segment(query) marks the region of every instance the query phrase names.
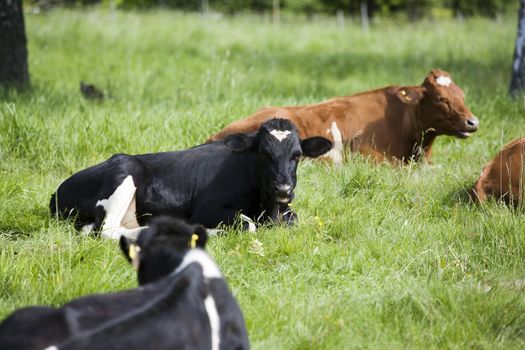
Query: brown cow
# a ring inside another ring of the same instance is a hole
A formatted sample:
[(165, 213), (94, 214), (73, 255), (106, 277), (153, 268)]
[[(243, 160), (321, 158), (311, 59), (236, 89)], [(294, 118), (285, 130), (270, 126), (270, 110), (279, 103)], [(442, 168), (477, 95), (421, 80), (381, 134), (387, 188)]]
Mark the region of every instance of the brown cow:
[(301, 138), (320, 136), (329, 138), (333, 143), (333, 147), (325, 156), (330, 157), (336, 164), (342, 162), (344, 146), (348, 147), (353, 151), (373, 156), (376, 160), (401, 160), (406, 162), (410, 160), (418, 160), (422, 154), (430, 161), (432, 143), (438, 135), (448, 135), (465, 138), (478, 129), (479, 122), (464, 103), (464, 93), (452, 80), (447, 72), (440, 70), (432, 70), (426, 77), (421, 86), (391, 86), (350, 96), (334, 98), (317, 104), (287, 107), (266, 107), (243, 119), (226, 126), (222, 131), (210, 137), (207, 141), (215, 141), (233, 133), (255, 131), (265, 121), (273, 117), (290, 119), (297, 125)]
[(505, 146), (503, 148), (492, 161), (486, 164), (482, 171), (471, 192), (471, 197), (477, 202), (482, 203), (490, 197), (493, 197), (499, 200), (503, 200), (508, 204), (513, 205), (517, 205), (522, 201), (524, 180), (525, 137), (521, 137)]

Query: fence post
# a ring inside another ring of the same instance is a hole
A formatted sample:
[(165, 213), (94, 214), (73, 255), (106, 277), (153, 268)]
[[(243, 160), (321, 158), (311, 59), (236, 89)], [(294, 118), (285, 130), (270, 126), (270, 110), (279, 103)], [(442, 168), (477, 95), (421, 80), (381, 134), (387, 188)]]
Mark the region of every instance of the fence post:
[(337, 27), (341, 29), (344, 29), (345, 25), (344, 11), (342, 9), (338, 9), (336, 13), (336, 17)]
[(273, 0), (272, 5), (272, 18), (274, 23), (279, 23), (280, 21), (280, 1), (278, 0)]
[(362, 30), (367, 33), (369, 26), (368, 9), (367, 2), (366, 0), (361, 0), (360, 10), (361, 16), (361, 22)]
[(201, 0), (201, 12), (203, 16), (207, 16), (207, 15), (209, 11), (209, 0)]
[(518, 14), (518, 27), (514, 53), (512, 67), (512, 75), (510, 84), (509, 93), (511, 97), (517, 97), (525, 88), (525, 0), (521, 0), (520, 8)]

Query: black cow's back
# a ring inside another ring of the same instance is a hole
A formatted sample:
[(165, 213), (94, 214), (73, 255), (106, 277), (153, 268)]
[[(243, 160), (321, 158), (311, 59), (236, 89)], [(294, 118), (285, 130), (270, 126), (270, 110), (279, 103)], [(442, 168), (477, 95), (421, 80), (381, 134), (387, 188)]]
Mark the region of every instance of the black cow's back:
[(182, 151), (147, 154), (136, 156), (141, 162), (147, 164), (151, 171), (152, 176), (143, 198), (138, 198), (137, 211), (138, 216), (149, 214), (153, 216), (168, 214), (181, 216), (193, 223), (199, 223), (210, 228), (215, 227), (220, 223), (231, 224), (237, 212), (241, 210), (247, 215), (255, 215), (260, 209), (260, 196), (254, 179), (255, 167), (255, 155), (251, 153), (234, 153), (222, 143), (206, 144)]
[[(82, 348), (82, 344), (87, 345), (84, 341), (101, 327), (132, 318), (134, 314), (140, 314), (150, 319), (153, 314), (147, 309), (147, 304), (156, 301), (160, 295), (178, 291), (173, 281), (163, 280), (140, 288), (118, 293), (101, 295), (93, 295), (77, 299), (58, 309), (37, 307), (18, 310), (7, 318), (0, 326), (0, 349), (23, 348), (28, 350), (33, 349), (41, 350), (52, 345), (59, 346), (60, 349), (67, 348), (66, 344), (71, 343), (77, 344), (73, 348)], [(170, 309), (164, 307), (158, 310), (160, 314), (155, 315), (154, 319), (162, 319), (162, 313), (169, 313)], [(139, 323), (129, 324), (127, 329), (131, 330), (135, 326), (138, 331)], [(92, 347), (92, 349), (102, 349), (102, 347)]]
[(15, 312), (0, 325), (0, 349), (43, 349), (50, 346), (56, 346), (59, 350), (104, 349), (121, 350), (164, 349), (211, 349), (212, 341), (212, 321), (205, 301), (209, 296), (213, 297), (220, 322), (219, 349), (248, 349), (249, 345), (242, 315), (238, 306), (222, 278), (206, 278), (203, 270), (203, 266), (197, 263), (191, 263), (178, 273), (139, 288), (114, 294), (94, 295), (77, 299), (57, 309), (49, 308), (30, 308)]
[(198, 146), (187, 150), (136, 155), (118, 154), (101, 163), (78, 172), (63, 182), (51, 199), (50, 208), (52, 213), (56, 212), (63, 217), (74, 217), (77, 229), (92, 223), (95, 231), (101, 229), (106, 213), (103, 207), (97, 206), (97, 202), (109, 198), (128, 176), (132, 176), (133, 184), (136, 188), (136, 215), (139, 226), (147, 225), (151, 218), (161, 215), (171, 215), (181, 217), (193, 223), (200, 223), (209, 228), (215, 227), (220, 223), (231, 224), (236, 216), (240, 212), (256, 219), (262, 211), (260, 193), (255, 175), (256, 169), (256, 154), (252, 152), (234, 152), (221, 142)]
[(54, 308), (48, 307), (28, 307), (16, 311), (0, 323), (0, 350), (20, 350), (43, 349), (47, 347), (49, 343), (55, 343), (61, 341), (67, 337), (69, 333), (67, 325), (63, 314)]
[(220, 350), (237, 349), (249, 349), (249, 342), (243, 316), (239, 306), (234, 298), (232, 298), (231, 292), (223, 279), (214, 279), (209, 282), (209, 290), (212, 296), (214, 297), (220, 317)]

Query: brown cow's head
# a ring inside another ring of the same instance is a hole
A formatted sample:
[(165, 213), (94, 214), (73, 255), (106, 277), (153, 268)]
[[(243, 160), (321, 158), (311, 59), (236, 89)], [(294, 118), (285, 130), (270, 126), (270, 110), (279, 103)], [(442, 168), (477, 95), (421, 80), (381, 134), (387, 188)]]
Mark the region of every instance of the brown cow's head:
[(461, 88), (456, 85), (448, 73), (444, 71), (435, 69), (430, 72), (426, 77), (422, 85), (414, 87), (399, 87), (396, 92), (399, 99), (405, 103), (417, 106), (418, 112), (418, 126), (425, 131), (432, 131), (437, 135), (449, 135), (461, 138), (468, 138), (470, 134), (478, 129), (479, 123), (478, 119), (472, 114), (464, 102), (464, 94)]

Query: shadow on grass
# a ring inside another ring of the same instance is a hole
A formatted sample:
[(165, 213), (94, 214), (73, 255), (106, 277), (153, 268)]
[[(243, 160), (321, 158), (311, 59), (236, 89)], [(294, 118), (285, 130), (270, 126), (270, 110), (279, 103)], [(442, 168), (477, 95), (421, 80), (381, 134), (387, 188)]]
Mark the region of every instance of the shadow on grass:
[(459, 183), (454, 186), (443, 198), (443, 202), (447, 204), (457, 204), (473, 206), (475, 205), (471, 197), (470, 192), (473, 186), (473, 182), (465, 182), (463, 183)]
[(14, 240), (30, 238), (34, 232), (38, 232), (43, 230), (47, 230), (54, 219), (51, 217), (47, 208), (41, 207), (37, 208), (29, 208), (26, 210), (22, 210), (15, 213), (6, 213), (0, 220), (0, 234), (3, 239), (15, 241)]

